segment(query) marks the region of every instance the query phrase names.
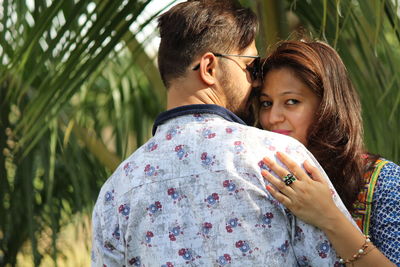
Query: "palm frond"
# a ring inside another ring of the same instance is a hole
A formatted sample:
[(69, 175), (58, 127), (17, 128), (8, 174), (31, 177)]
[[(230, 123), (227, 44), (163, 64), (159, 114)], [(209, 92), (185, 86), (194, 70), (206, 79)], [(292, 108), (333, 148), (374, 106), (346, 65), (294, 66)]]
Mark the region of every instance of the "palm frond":
[[(0, 160), (0, 265), (16, 265), (16, 255), (29, 239), (34, 266), (40, 265), (44, 254), (51, 254), (55, 264), (58, 253), (56, 243), (59, 231), (75, 213), (89, 210), (97, 196), (100, 187), (120, 160), (148, 138), (152, 121), (157, 113), (163, 109), (162, 82), (155, 74), (154, 60), (142, 55), (138, 65), (132, 53), (125, 49), (125, 40), (136, 41), (130, 30), (131, 25), (151, 1), (111, 0), (93, 2), (88, 0), (44, 1), (27, 2), (6, 0), (0, 3), (3, 12), (0, 16), (0, 26), (2, 30), (0, 36), (0, 89), (1, 112), (0, 119), (0, 145), (3, 149)], [(43, 247), (43, 242), (39, 242), (43, 236), (50, 236), (52, 241), (50, 246)], [(136, 33), (140, 32), (149, 21), (139, 23)], [(145, 73), (152, 78), (153, 90)], [(144, 69), (146, 63), (151, 66)], [(145, 51), (141, 48), (139, 55)]]

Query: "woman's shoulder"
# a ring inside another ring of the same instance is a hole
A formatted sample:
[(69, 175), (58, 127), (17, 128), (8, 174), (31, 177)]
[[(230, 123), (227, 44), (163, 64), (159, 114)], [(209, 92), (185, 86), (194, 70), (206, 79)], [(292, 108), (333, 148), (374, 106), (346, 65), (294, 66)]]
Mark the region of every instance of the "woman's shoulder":
[(376, 183), (375, 190), (373, 196), (370, 232), (374, 245), (378, 247), (382, 253), (399, 266), (400, 260), (398, 256), (400, 253), (400, 248), (398, 245), (400, 241), (400, 233), (398, 229), (400, 222), (400, 166), (393, 162), (382, 159), (376, 165), (375, 170), (380, 170)]
[[(387, 193), (400, 192), (400, 166), (393, 162), (382, 158), (379, 161), (381, 164), (380, 170), (377, 178), (377, 182), (376, 186), (375, 193), (380, 193), (384, 194)], [(378, 163), (376, 168), (379, 168), (380, 164)], [(400, 194), (399, 197), (400, 199)]]
[(378, 180), (391, 180), (395, 181), (400, 182), (400, 166), (392, 161), (381, 158), (380, 161), (382, 164), (381, 171), (380, 169), (379, 176)]

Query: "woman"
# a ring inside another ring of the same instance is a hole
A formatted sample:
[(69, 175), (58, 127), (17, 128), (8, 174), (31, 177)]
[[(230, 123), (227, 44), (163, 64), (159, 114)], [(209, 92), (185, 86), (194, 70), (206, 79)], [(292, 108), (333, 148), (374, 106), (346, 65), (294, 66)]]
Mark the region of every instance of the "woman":
[(321, 42), (289, 41), (283, 43), (264, 61), (264, 81), (258, 98), (259, 108), (259, 123), (262, 128), (296, 138), (312, 152), (327, 173), (340, 196), (366, 237), (343, 216), (333, 203), (328, 185), (314, 167), (305, 161), (304, 170), (296, 165), (283, 153), (277, 154), (279, 160), (286, 165), (293, 175), (269, 158), (264, 160), (268, 167), (283, 179), (279, 179), (264, 170), (263, 175), (273, 186), (267, 185), (267, 190), (279, 201), (301, 219), (320, 228), (325, 232), (341, 259), (341, 263), (351, 263), (355, 266), (389, 266), (400, 265), (400, 167), (377, 156), (366, 152), (363, 143), (363, 132), (360, 101), (349, 79), (345, 66), (334, 49)]

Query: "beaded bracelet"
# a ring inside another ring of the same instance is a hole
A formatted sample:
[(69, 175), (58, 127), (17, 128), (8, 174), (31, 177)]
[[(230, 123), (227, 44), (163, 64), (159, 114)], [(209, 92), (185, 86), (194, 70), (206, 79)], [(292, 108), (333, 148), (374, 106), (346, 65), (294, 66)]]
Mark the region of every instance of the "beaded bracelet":
[(351, 263), (355, 261), (364, 255), (368, 254), (369, 250), (368, 252), (366, 251), (369, 246), (369, 243), (371, 243), (370, 237), (367, 235), (365, 235), (365, 241), (361, 248), (357, 251), (358, 252), (351, 257), (353, 258), (347, 259), (340, 258), (339, 261), (340, 264), (344, 264)]

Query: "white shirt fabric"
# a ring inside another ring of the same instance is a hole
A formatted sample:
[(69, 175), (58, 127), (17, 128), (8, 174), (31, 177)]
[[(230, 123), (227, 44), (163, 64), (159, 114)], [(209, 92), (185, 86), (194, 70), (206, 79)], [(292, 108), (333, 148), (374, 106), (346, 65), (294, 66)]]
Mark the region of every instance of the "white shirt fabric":
[[(172, 117), (159, 126), (154, 136), (121, 164), (103, 186), (93, 212), (93, 233), (92, 266), (280, 266), (338, 266), (338, 259), (325, 234), (318, 229), (303, 222), (295, 217), (271, 196), (265, 189), (266, 182), (261, 175), (262, 161), (263, 156), (274, 157), (277, 151), (283, 151), (301, 165), (306, 159), (315, 164), (327, 178), (321, 167), (304, 146), (292, 138), (229, 121), (221, 115), (202, 113)], [(351, 218), (335, 191), (333, 198), (338, 207)]]

